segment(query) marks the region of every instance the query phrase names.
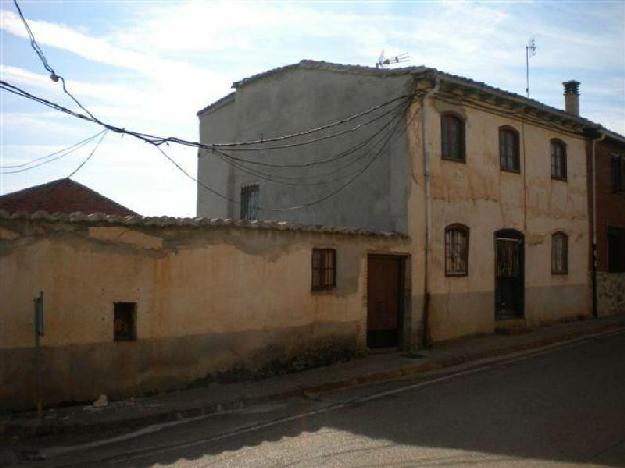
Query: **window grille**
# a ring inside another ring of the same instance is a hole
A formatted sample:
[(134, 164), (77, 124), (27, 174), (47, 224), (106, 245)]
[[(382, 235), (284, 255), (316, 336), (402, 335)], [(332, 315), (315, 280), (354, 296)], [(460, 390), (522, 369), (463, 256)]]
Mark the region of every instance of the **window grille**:
[(312, 252), (312, 285), (311, 283), (312, 290), (322, 290), (331, 289), (336, 286), (336, 249), (313, 249)]
[(241, 187), (240, 200), (240, 219), (249, 221), (258, 219), (258, 209), (259, 189), (259, 185), (249, 185)]
[(568, 236), (565, 234), (560, 232), (554, 234), (552, 237), (552, 257), (551, 255), (552, 271), (553, 274), (564, 274), (568, 273)]
[(464, 276), (468, 274), (468, 259), (469, 237), (469, 230), (466, 226), (460, 225), (453, 225), (447, 227), (445, 231), (445, 274), (448, 276)]

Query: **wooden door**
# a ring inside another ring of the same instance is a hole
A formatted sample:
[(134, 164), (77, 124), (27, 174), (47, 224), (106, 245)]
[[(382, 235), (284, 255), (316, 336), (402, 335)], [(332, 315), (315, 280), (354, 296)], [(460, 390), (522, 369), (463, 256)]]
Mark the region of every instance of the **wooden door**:
[(522, 318), (524, 314), (524, 263), (523, 240), (522, 235), (516, 231), (496, 233), (495, 240), (496, 257), (495, 268), (496, 281), (495, 290), (495, 299), (496, 303), (495, 314), (496, 320), (502, 320)]
[(401, 326), (400, 313), (401, 303), (400, 298), (402, 257), (370, 255), (368, 259), (367, 302), (367, 347), (374, 348), (394, 347), (398, 346)]

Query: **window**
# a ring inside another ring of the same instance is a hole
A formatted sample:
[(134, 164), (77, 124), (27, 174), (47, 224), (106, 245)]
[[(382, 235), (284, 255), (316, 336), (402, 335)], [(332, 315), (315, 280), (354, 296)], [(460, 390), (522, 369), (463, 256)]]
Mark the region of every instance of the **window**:
[(240, 219), (245, 220), (256, 220), (258, 216), (258, 209), (259, 187), (258, 185), (248, 185), (241, 188), (240, 199)]
[(612, 188), (614, 192), (625, 192), (625, 156), (614, 154), (611, 157), (611, 174)]
[(445, 272), (446, 276), (466, 276), (468, 273), (468, 258), (469, 236), (469, 230), (466, 226), (457, 224), (449, 226), (445, 229)]
[(335, 249), (312, 249), (312, 290), (325, 290), (334, 288), (336, 285), (336, 253)]
[(558, 232), (552, 235), (552, 251), (551, 256), (552, 274), (568, 274), (568, 236), (564, 233)]
[(625, 228), (608, 227), (608, 272), (625, 272)]
[(519, 136), (517, 131), (511, 127), (500, 127), (499, 132), (500, 158), (500, 166), (502, 170), (514, 172), (520, 172), (519, 153)]
[(114, 305), (114, 341), (132, 341), (136, 340), (136, 302), (116, 302)]
[(456, 161), (465, 162), (465, 130), (464, 121), (456, 115), (447, 113), (441, 116), (441, 126), (442, 158)]
[(552, 179), (563, 180), (567, 180), (567, 164), (566, 145), (562, 141), (558, 140), (551, 140), (551, 175)]

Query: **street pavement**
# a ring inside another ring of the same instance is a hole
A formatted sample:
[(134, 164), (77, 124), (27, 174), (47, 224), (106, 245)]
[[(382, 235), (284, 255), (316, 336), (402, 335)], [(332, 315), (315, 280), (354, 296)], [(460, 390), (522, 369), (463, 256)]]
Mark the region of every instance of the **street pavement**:
[(463, 366), (418, 377), (268, 403), (231, 412), (149, 427), (118, 438), (87, 441), (87, 445), (70, 447), (67, 440), (60, 440), (41, 449), (39, 454), (44, 460), (21, 460), (15, 466), (53, 467), (68, 466), (226, 466), (230, 467), (301, 466), (625, 466), (625, 333), (620, 332), (533, 354), (519, 355), (482, 366)]

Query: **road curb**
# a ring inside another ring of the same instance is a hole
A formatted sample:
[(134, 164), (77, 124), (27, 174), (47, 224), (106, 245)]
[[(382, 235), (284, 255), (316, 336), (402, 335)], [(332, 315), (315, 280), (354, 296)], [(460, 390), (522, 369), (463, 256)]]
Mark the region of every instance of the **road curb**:
[(136, 429), (145, 426), (210, 415), (236, 410), (270, 401), (298, 396), (310, 396), (315, 394), (369, 384), (395, 380), (428, 372), (439, 370), (490, 358), (500, 358), (507, 355), (540, 349), (551, 346), (565, 345), (572, 342), (625, 331), (625, 324), (609, 324), (604, 326), (586, 330), (565, 333), (525, 343), (511, 345), (489, 350), (453, 356), (427, 362), (411, 364), (391, 371), (373, 372), (354, 377), (326, 382), (322, 384), (305, 386), (257, 397), (246, 398), (188, 408), (165, 411), (159, 413), (127, 418), (83, 423), (62, 423), (44, 420), (8, 421), (0, 422), (0, 434), (11, 436), (18, 435), (38, 436), (53, 434), (78, 434)]

